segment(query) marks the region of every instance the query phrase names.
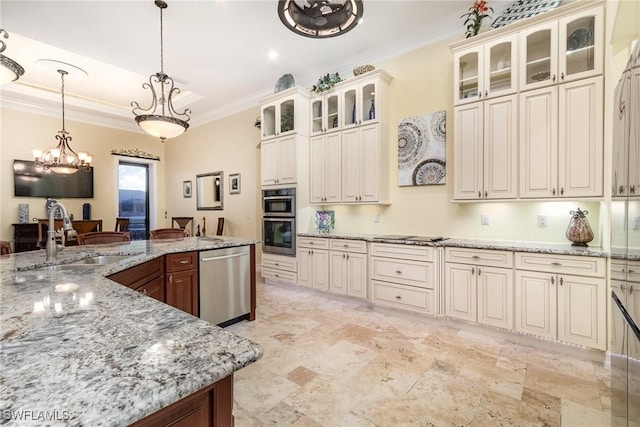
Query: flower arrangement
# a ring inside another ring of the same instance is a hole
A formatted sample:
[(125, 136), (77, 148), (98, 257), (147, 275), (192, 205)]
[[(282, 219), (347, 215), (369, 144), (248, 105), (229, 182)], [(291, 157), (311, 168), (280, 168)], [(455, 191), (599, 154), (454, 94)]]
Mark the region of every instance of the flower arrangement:
[(336, 84), (342, 80), (342, 79), (337, 72), (332, 74), (327, 74), (319, 79), (316, 85), (312, 85), (311, 91), (315, 93), (320, 93), (328, 90)]
[(467, 17), (463, 25), (466, 25), (466, 39), (477, 35), (480, 29), (483, 19), (488, 18), (492, 18), (485, 12), (489, 11), (493, 12), (492, 8), (487, 6), (487, 0), (474, 0), (473, 4), (468, 10), (470, 11), (467, 13), (462, 15), (460, 18)]

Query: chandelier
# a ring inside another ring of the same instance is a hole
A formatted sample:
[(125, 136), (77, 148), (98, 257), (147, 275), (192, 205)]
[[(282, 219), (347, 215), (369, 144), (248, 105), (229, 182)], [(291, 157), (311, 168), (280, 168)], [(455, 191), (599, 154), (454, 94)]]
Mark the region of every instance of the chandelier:
[(61, 69), (56, 70), (61, 76), (62, 112), (62, 128), (55, 137), (58, 141), (57, 146), (45, 152), (41, 149), (33, 149), (32, 152), (35, 159), (35, 163), (36, 167), (41, 167), (46, 170), (50, 170), (59, 174), (73, 174), (80, 170), (88, 173), (91, 169), (92, 156), (88, 153), (82, 152), (77, 153), (70, 147), (69, 143), (72, 139), (65, 127), (64, 88), (64, 76), (70, 73)]
[(160, 10), (160, 72), (151, 75), (148, 83), (146, 82), (141, 86), (152, 91), (152, 101), (150, 106), (146, 109), (141, 108), (137, 101), (133, 101), (131, 104), (136, 121), (141, 128), (152, 136), (158, 137), (163, 141), (168, 138), (173, 138), (179, 136), (187, 130), (189, 126), (188, 122), (190, 118), (190, 110), (186, 109), (181, 113), (177, 113), (173, 106), (172, 97), (180, 93), (180, 89), (174, 86), (174, 80), (165, 73), (163, 67), (163, 9), (167, 8), (167, 3), (162, 0), (155, 0), (155, 4)]
[(312, 38), (325, 38), (334, 37), (346, 33), (360, 23), (363, 13), (363, 0), (278, 0), (278, 12), (280, 19), (286, 27), (297, 34)]
[[(3, 84), (14, 81), (18, 79), (24, 74), (24, 68), (12, 59), (5, 56), (1, 54), (6, 48), (6, 44), (0, 39), (0, 63), (3, 67), (0, 68), (0, 84)], [(5, 29), (0, 29), (0, 37), (4, 37), (6, 40), (9, 36)]]

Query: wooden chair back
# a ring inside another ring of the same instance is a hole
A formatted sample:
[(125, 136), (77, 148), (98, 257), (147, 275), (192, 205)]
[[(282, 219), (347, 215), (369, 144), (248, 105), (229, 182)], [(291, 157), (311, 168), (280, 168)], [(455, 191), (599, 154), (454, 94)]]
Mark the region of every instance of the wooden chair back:
[(225, 220), (224, 217), (220, 217), (219, 219), (218, 217), (218, 223), (217, 228), (216, 235), (220, 236), (223, 235), (224, 223)]
[(128, 232), (129, 230), (129, 222), (130, 222), (129, 218), (121, 217), (116, 217), (116, 220), (115, 227), (114, 231), (119, 232)]
[(77, 235), (77, 239), (78, 245), (101, 244), (109, 243), (126, 242), (130, 241), (130, 232), (118, 232), (104, 231), (102, 232), (92, 232), (80, 234)]
[[(187, 230), (188, 234), (189, 235), (193, 235), (193, 223), (194, 217), (172, 217), (172, 228), (175, 225), (184, 230)], [(189, 227), (188, 229), (186, 228)]]
[(184, 238), (188, 236), (186, 230), (179, 228), (163, 228), (150, 231), (150, 239), (152, 240), (165, 239), (169, 239)]
[(0, 255), (8, 255), (12, 253), (10, 242), (6, 241), (0, 241)]

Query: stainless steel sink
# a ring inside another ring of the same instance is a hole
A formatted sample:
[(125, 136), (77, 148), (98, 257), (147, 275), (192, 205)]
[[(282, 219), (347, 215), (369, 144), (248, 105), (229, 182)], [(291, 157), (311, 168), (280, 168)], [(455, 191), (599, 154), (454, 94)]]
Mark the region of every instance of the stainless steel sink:
[(91, 266), (98, 265), (104, 265), (114, 263), (131, 257), (133, 255), (99, 255), (90, 257), (64, 265), (87, 265)]
[(45, 266), (37, 269), (39, 270), (58, 271), (83, 271), (95, 266), (95, 264), (59, 264), (57, 265)]

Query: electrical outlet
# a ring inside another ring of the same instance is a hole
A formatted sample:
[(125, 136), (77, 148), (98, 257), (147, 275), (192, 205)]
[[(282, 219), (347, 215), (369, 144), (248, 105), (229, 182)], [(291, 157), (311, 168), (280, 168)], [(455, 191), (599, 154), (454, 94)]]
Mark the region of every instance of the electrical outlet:
[(481, 214), (481, 225), (489, 225), (489, 219), (488, 215), (485, 214)]
[(634, 217), (633, 226), (633, 230), (636, 231), (640, 230), (640, 216), (636, 216)]
[(375, 213), (373, 216), (373, 222), (375, 223), (379, 223), (380, 221), (380, 215), (379, 213)]
[(545, 215), (538, 215), (537, 218), (538, 227), (547, 227), (548, 225), (548, 217)]

